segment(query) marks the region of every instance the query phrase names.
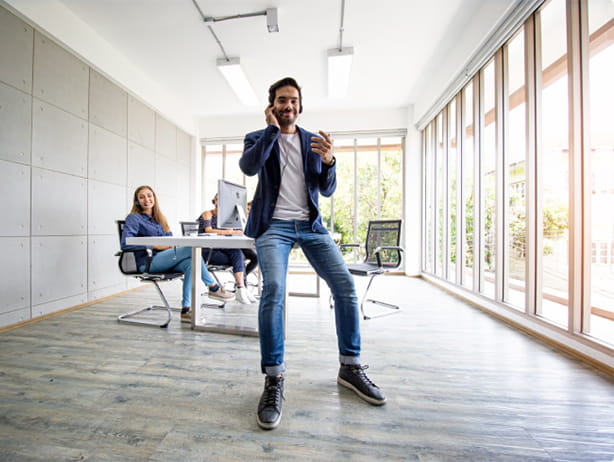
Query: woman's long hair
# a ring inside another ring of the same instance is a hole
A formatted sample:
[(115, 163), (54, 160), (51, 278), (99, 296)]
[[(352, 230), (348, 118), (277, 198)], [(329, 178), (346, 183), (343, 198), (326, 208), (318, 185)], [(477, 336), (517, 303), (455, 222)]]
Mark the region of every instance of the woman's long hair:
[(156, 222), (160, 224), (165, 232), (169, 232), (170, 230), (167, 220), (163, 213), (161, 211), (155, 191), (150, 186), (144, 185), (138, 187), (135, 191), (133, 197), (133, 203), (132, 208), (130, 213), (137, 213), (141, 214), (143, 213), (139, 204), (138, 198), (138, 194), (144, 189), (148, 189), (152, 192), (154, 199), (154, 205), (152, 209), (152, 217)]

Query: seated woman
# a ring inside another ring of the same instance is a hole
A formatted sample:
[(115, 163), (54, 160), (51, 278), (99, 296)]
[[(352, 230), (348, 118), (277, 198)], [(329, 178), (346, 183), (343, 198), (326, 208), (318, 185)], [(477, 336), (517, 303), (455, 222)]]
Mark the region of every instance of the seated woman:
[[(159, 236), (172, 235), (167, 220), (159, 208), (156, 195), (152, 188), (148, 186), (140, 186), (134, 191), (133, 206), (130, 213), (126, 218), (122, 233), (121, 242), (122, 249), (140, 249), (144, 246), (132, 246), (126, 244), (126, 238), (141, 236)], [(192, 272), (191, 248), (187, 247), (157, 246), (151, 246), (153, 254), (149, 270), (150, 273), (155, 273), (173, 271), (184, 273), (183, 284), (181, 320), (190, 322), (191, 318), (190, 308), (191, 302)], [(216, 283), (202, 260), (201, 262), (202, 280), (209, 287), (208, 297), (225, 301), (235, 298)], [(144, 271), (147, 258), (147, 251), (135, 252), (136, 263), (140, 271)]]
[[(247, 304), (257, 302), (251, 293), (247, 290), (244, 279), (245, 264), (244, 255), (241, 249), (213, 249), (212, 253), (210, 249), (203, 249), (202, 255), (204, 260), (210, 264), (219, 265), (232, 265), (236, 288), (236, 299), (241, 303)], [(214, 209), (205, 211), (199, 216), (197, 220), (199, 224), (199, 233), (214, 233), (222, 235), (242, 234), (242, 230), (226, 229), (217, 228), (217, 215), (218, 197), (217, 193), (212, 201), (214, 205)]]

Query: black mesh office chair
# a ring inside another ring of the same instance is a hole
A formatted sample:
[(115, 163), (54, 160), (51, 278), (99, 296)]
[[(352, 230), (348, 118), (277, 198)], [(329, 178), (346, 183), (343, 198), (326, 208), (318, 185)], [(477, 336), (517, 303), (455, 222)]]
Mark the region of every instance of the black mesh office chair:
[[(399, 306), (367, 297), (371, 285), (375, 277), (397, 269), (401, 266), (403, 249), (399, 246), (400, 240), (402, 220), (376, 220), (369, 222), (366, 240), (364, 247), (365, 251), (365, 260), (361, 263), (351, 263), (347, 264), (350, 273), (356, 276), (366, 276), (370, 278), (360, 304), (361, 312), (364, 320), (398, 312)], [(396, 311), (382, 313), (370, 316), (365, 313), (364, 303), (373, 303)], [(341, 244), (339, 248), (343, 251), (348, 248), (359, 248), (360, 244)], [(331, 308), (333, 307), (332, 296), (331, 298)]]
[[(181, 311), (181, 308), (171, 307), (160, 287), (159, 282), (166, 281), (171, 281), (183, 277), (183, 273), (179, 272), (150, 273), (148, 272), (153, 254), (151, 249), (137, 249), (121, 250), (114, 255), (119, 256), (118, 265), (120, 270), (124, 275), (134, 277), (141, 281), (153, 284), (157, 291), (164, 305), (153, 305), (123, 314), (117, 317), (118, 322), (122, 322), (148, 326), (156, 326), (162, 328), (166, 328), (171, 320), (171, 311)], [(166, 312), (166, 316), (161, 320), (142, 319), (134, 317), (142, 313), (155, 311), (161, 310)], [(148, 257), (144, 271), (140, 271), (137, 267), (135, 256), (135, 252), (144, 250), (147, 251)], [(125, 220), (116, 220), (121, 247), (121, 238)]]

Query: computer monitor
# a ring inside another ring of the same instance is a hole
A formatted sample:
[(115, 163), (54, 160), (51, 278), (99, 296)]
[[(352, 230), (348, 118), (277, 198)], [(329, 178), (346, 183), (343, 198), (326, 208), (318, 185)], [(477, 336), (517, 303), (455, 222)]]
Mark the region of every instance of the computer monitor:
[(224, 180), (218, 180), (218, 204), (217, 227), (222, 228), (244, 229), (246, 221), (247, 187)]

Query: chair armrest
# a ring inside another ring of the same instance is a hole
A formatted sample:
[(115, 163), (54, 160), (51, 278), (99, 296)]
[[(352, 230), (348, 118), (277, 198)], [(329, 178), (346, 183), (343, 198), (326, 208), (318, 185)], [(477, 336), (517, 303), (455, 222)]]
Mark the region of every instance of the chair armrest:
[(398, 246), (380, 246), (376, 248), (375, 253), (379, 253), (382, 250), (397, 250), (401, 252), (404, 252), (404, 250), (402, 247)]
[(403, 248), (399, 246), (380, 246), (375, 249), (374, 254), (376, 257), (378, 266), (383, 269), (383, 264), (382, 264), (380, 252), (383, 250), (397, 250), (399, 255), (399, 261), (396, 267), (399, 267), (401, 263), (402, 257), (402, 252), (404, 252)]

